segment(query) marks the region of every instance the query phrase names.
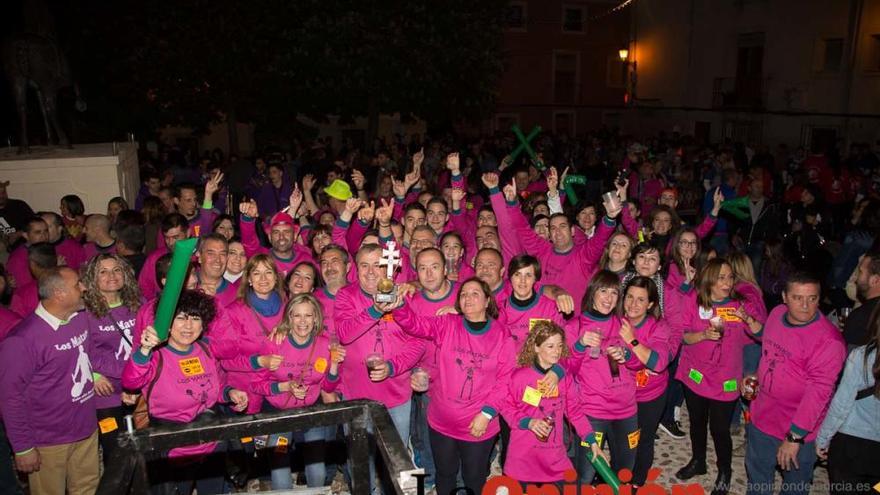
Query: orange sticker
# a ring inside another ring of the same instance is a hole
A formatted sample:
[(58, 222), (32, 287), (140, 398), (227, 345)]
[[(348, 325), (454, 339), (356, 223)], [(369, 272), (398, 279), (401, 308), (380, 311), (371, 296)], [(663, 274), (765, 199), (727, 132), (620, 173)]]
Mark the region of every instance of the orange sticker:
[(204, 370), (199, 358), (195, 356), (194, 358), (184, 359), (178, 361), (181, 372), (186, 376), (192, 376), (204, 374)]
[(193, 233), (194, 233), (193, 237), (200, 237), (200, 225), (196, 225), (194, 226), (193, 227)]
[(628, 443), (630, 449), (635, 449), (638, 445), (640, 437), (640, 429), (627, 435)]
[(649, 375), (647, 369), (640, 369), (636, 374), (636, 383), (637, 387), (642, 388), (646, 386), (649, 380)]
[(320, 373), (324, 373), (324, 372), (327, 368), (327, 361), (324, 357), (320, 357), (315, 361), (314, 368), (315, 370)]
[(381, 320), (387, 322), (394, 322), (393, 314), (389, 312), (390, 313), (386, 313), (382, 316)]
[(739, 322), (743, 321), (736, 315), (736, 308), (728, 307), (724, 307), (720, 308), (715, 308), (716, 314), (726, 321), (729, 322)]
[(102, 434), (109, 433), (118, 429), (118, 423), (114, 417), (109, 417), (103, 419), (99, 421), (99, 427)]

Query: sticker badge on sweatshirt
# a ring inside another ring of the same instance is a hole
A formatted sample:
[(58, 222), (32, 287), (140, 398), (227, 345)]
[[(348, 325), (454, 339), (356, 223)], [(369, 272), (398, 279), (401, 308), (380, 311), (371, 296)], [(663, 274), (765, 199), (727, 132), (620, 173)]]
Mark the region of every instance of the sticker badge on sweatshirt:
[(204, 373), (203, 367), (199, 357), (190, 358), (177, 361), (181, 371), (187, 377), (200, 375)]
[(725, 307), (721, 308), (716, 308), (716, 314), (726, 321), (729, 322), (739, 322), (743, 321), (736, 315), (736, 308), (730, 307)]
[(737, 388), (737, 380), (735, 379), (731, 379), (724, 382), (723, 383), (723, 391), (726, 392), (736, 392)]
[(114, 417), (108, 417), (103, 419), (98, 422), (101, 434), (105, 434), (109, 433), (118, 429), (118, 423)]
[[(602, 440), (604, 435), (603, 432), (599, 431), (595, 431), (594, 434), (596, 442), (600, 449), (602, 448)], [(581, 441), (580, 445), (585, 448), (589, 448), (591, 446), (585, 441)]]
[(318, 373), (324, 373), (324, 372), (327, 368), (327, 361), (324, 357), (320, 357), (315, 361), (314, 368)]
[(542, 397), (542, 393), (538, 390), (529, 386), (526, 386), (522, 399), (523, 402), (530, 405), (534, 407), (538, 407), (540, 403)]
[(712, 308), (708, 308), (708, 309), (701, 306), (699, 306), (699, 315), (700, 319), (707, 320), (712, 318), (714, 314)]
[(697, 384), (700, 384), (703, 380), (703, 374), (699, 371), (695, 369), (690, 369), (689, 373), (688, 374), (689, 378)]

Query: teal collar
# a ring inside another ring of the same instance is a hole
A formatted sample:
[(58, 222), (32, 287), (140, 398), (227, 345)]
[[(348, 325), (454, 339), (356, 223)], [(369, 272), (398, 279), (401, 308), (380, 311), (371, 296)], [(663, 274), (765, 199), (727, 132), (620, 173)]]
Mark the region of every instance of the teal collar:
[(336, 295), (329, 292), (329, 291), (326, 286), (322, 288), (321, 289), (325, 296), (326, 296), (332, 300), (334, 300), (336, 299)]
[(491, 319), (483, 322), (472, 322), (464, 318), (463, 319), (465, 328), (470, 334), (475, 335), (482, 335), (488, 332), (491, 327)]
[(605, 315), (593, 309), (589, 309), (583, 313), (583, 315), (595, 321), (607, 321), (611, 318), (612, 314)]
[(819, 311), (817, 311), (815, 316), (808, 322), (800, 324), (791, 323), (788, 316), (787, 310), (783, 315), (782, 322), (785, 327), (792, 328), (800, 328), (805, 327), (817, 321), (820, 315)]
[(303, 349), (308, 348), (314, 338), (311, 335), (309, 338), (305, 343), (301, 345), (297, 343), (293, 337), (293, 335), (291, 332), (288, 336), (289, 341), (293, 346), (294, 347), (298, 349)]
[(177, 355), (184, 356), (191, 354), (193, 349), (193, 345), (190, 345), (188, 349), (185, 351), (181, 351), (176, 349), (170, 345), (166, 345), (165, 347), (171, 352)]
[(454, 289), (454, 282), (449, 282), (449, 290), (445, 294), (438, 298), (431, 298), (424, 289), (421, 291), (424, 299), (430, 302), (439, 302), (444, 300), (448, 298)]

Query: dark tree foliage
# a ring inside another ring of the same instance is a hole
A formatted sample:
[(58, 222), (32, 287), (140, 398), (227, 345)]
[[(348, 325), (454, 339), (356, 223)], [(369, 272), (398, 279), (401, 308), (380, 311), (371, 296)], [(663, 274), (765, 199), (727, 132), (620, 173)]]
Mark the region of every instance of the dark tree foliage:
[(292, 129), (297, 113), (319, 118), (332, 113), (347, 118), (366, 115), (374, 125), (379, 113), (399, 113), (436, 122), (479, 119), (491, 111), (502, 69), (501, 42), (502, 16), (508, 0), (355, 0), (172, 0), (136, 1), (56, 0), (59, 34), (69, 50), (76, 76), (90, 104), (86, 123), (96, 134), (155, 129), (164, 125), (184, 125), (202, 132), (228, 115), (239, 122), (254, 122), (259, 129), (270, 133)]

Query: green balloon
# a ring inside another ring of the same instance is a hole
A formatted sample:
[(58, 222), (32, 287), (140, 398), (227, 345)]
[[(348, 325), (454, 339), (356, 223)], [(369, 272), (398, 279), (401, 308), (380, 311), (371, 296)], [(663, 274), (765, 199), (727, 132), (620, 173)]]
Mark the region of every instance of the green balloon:
[[(595, 460), (591, 460), (591, 463), (594, 467), (599, 475), (612, 490), (614, 495), (618, 495), (620, 485), (620, 481), (617, 476), (612, 470), (604, 458), (597, 455)], [(588, 450), (587, 454), (588, 458), (592, 456), (592, 452)]]
[(185, 282), (190, 260), (196, 246), (198, 239), (193, 237), (175, 242), (172, 259), (163, 289), (158, 303), (154, 325), (158, 338), (164, 341), (167, 337), (181, 291)]
[(587, 178), (582, 175), (567, 175), (563, 182), (563, 188), (566, 194), (567, 200), (573, 205), (577, 204), (578, 200), (574, 187), (575, 184), (580, 185), (585, 185), (587, 182)]

